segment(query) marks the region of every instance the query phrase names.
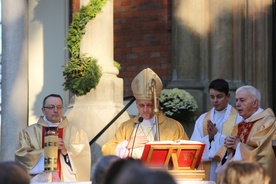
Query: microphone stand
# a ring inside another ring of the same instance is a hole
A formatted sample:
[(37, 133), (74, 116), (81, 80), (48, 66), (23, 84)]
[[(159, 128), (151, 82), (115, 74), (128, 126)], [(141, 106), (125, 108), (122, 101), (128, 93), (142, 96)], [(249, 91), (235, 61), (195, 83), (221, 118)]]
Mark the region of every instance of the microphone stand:
[(132, 144), (130, 157), (132, 157), (132, 155), (133, 151), (136, 138), (136, 137), (140, 123), (143, 121), (143, 117), (139, 117), (138, 120), (138, 124), (134, 135), (134, 139)]

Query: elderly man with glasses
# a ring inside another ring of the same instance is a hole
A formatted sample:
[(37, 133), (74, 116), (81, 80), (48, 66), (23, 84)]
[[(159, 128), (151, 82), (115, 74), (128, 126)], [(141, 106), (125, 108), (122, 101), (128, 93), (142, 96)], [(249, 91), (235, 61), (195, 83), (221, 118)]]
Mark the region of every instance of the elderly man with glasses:
[(63, 101), (61, 96), (56, 94), (50, 94), (44, 98), (42, 109), (41, 109), (44, 116), (39, 117), (38, 122), (22, 130), (19, 135), (19, 147), (15, 152), (15, 159), (25, 166), (31, 175), (34, 176), (33, 181), (45, 180), (46, 175), (48, 182), (57, 181), (89, 181), (90, 179), (91, 156), (89, 142), (86, 132), (70, 124), (65, 116), (62, 116), (63, 108)]

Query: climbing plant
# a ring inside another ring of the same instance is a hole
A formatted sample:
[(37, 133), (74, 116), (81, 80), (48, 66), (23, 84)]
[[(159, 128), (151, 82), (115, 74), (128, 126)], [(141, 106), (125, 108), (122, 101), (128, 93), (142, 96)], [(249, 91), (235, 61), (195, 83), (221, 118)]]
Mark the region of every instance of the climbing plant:
[(96, 16), (102, 9), (104, 7), (108, 0), (90, 0), (88, 4), (81, 7), (79, 12), (75, 12), (73, 15), (73, 22), (70, 24), (68, 34), (66, 40), (67, 47), (66, 47), (69, 51), (71, 56), (68, 62), (68, 64), (64, 65), (64, 69), (63, 74), (65, 81), (63, 84), (65, 90), (69, 90), (75, 94), (75, 95), (80, 96), (87, 94), (90, 90), (96, 87), (102, 75), (102, 71), (101, 67), (97, 63), (97, 58), (90, 57), (84, 54), (80, 54), (80, 44), (84, 34), (85, 34), (85, 27), (89, 21), (96, 17)]

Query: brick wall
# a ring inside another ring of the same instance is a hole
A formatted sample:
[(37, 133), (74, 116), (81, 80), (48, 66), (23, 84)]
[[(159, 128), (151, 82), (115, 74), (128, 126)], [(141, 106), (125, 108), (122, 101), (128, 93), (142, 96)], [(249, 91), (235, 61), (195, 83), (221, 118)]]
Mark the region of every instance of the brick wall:
[(70, 13), (73, 14), (74, 12), (78, 12), (80, 8), (80, 0), (71, 0), (70, 9)]
[(142, 70), (148, 67), (155, 71), (161, 78), (165, 86), (171, 79), (171, 1), (167, 0), (114, 0), (114, 60), (120, 63), (122, 68), (119, 73), (119, 77), (124, 79), (124, 95), (132, 95), (131, 88), (130, 86), (133, 78)]
[[(159, 76), (163, 82), (164, 88), (167, 83), (171, 81), (171, 69), (171, 0), (114, 0), (114, 60), (121, 64), (121, 69), (118, 76), (124, 80), (124, 96), (132, 95), (131, 86), (132, 79), (142, 70), (148, 67), (155, 71)], [(79, 0), (72, 0), (72, 6), (80, 1)]]

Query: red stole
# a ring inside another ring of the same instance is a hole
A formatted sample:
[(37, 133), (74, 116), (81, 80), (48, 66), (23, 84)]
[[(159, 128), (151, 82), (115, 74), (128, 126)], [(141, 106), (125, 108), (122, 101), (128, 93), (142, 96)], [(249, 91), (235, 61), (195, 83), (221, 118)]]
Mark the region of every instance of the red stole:
[(238, 133), (237, 135), (240, 140), (242, 143), (246, 143), (247, 141), (248, 135), (249, 135), (251, 130), (253, 126), (256, 121), (252, 122), (249, 122), (247, 123), (243, 121), (244, 122), (239, 123), (238, 126)]
[[(59, 155), (61, 154), (58, 154), (57, 165), (57, 170), (60, 180), (61, 178), (61, 168), (60, 157)], [(42, 126), (42, 148), (44, 148), (44, 140), (46, 129), (46, 127)], [(59, 138), (63, 138), (63, 128), (58, 128), (58, 136)]]

